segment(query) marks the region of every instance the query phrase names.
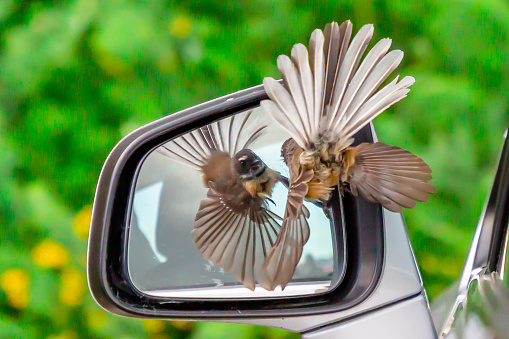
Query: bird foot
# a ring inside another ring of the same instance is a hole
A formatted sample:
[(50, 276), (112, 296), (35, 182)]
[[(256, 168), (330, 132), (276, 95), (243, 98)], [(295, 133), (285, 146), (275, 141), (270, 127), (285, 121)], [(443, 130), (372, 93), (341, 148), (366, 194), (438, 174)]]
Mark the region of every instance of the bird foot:
[(276, 204), (273, 199), (270, 198), (266, 196), (263, 198), (267, 201), (271, 203), (275, 206), (276, 206)]
[(322, 209), (326, 217), (330, 220), (332, 220), (332, 215), (329, 203), (328, 201), (322, 203)]
[(352, 194), (352, 192), (349, 186), (345, 186), (343, 189), (345, 193), (346, 192), (350, 194)]

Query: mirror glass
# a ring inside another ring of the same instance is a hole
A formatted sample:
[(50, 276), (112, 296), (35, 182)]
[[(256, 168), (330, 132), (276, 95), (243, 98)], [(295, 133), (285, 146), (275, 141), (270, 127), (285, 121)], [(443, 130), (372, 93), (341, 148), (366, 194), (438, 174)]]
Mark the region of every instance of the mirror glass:
[[(337, 235), (333, 223), (326, 215), (320, 205), (305, 201), (304, 205), (309, 211), (309, 239), (305, 244), (291, 281), (284, 287), (264, 288), (258, 283), (250, 289), (241, 280), (249, 281), (249, 272), (236, 271), (237, 278), (224, 262), (216, 265), (201, 253), (215, 235), (191, 233), (198, 224), (204, 226), (208, 211), (217, 203), (225, 202), (228, 206), (220, 213), (233, 215), (227, 223), (227, 227), (247, 221), (231, 211), (246, 211), (234, 204), (245, 191), (226, 186), (235, 192), (229, 198), (216, 192), (225, 191), (220, 181), (208, 180), (230, 171), (241, 173), (243, 182), (280, 173), (277, 180), (271, 180), (261, 184), (265, 193), (254, 194), (258, 197), (250, 201), (253, 221), (263, 214), (266, 221), (262, 232), (256, 222), (252, 233), (229, 233), (216, 235), (238, 244), (232, 251), (232, 245), (226, 250), (245, 257), (246, 262), (255, 262), (255, 277), (257, 281), (263, 266), (260, 261), (270, 248), (280, 229), (285, 212), (288, 190), (284, 179), (289, 177), (289, 171), (281, 156), (281, 146), (290, 136), (261, 109), (257, 107), (213, 123), (162, 144), (146, 157), (139, 170), (132, 206), (128, 239), (128, 268), (133, 285), (143, 293), (161, 297), (210, 298), (243, 298), (306, 295), (324, 292), (336, 286), (344, 273), (345, 246), (343, 230)], [(211, 145), (223, 151), (228, 150), (230, 155), (217, 156), (216, 162), (211, 160)], [(206, 180), (204, 174), (203, 159), (208, 163)], [(245, 246), (252, 239), (257, 239), (252, 246)], [(238, 230), (247, 228), (241, 225)], [(226, 247), (224, 240), (221, 244)]]

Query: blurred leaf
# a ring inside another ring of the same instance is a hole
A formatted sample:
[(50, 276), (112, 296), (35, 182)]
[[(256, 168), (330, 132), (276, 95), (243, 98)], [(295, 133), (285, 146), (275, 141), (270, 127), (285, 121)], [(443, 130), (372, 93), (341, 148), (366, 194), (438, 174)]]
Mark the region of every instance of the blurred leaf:
[(12, 319), (4, 318), (0, 317), (0, 337), (7, 338), (34, 338), (34, 330), (32, 325), (28, 324), (24, 324), (19, 322)]
[(15, 0), (7, 0), (0, 2), (0, 23), (2, 23), (5, 19), (7, 17), (15, 10)]

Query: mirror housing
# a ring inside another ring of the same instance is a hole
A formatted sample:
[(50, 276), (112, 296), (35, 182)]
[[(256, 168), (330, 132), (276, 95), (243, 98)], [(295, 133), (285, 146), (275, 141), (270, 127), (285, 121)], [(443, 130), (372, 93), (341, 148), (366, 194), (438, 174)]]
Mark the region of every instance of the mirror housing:
[[(336, 189), (333, 198), (333, 204), (340, 213), (334, 213), (335, 218), (344, 218), (335, 222), (335, 241), (344, 234), (347, 249), (345, 274), (339, 285), (325, 292), (307, 296), (279, 297), (266, 297), (228, 300), (191, 298), (155, 297), (142, 293), (132, 283), (127, 266), (127, 253), (129, 230), (129, 218), (132, 208), (136, 179), (143, 161), (152, 150), (164, 143), (189, 131), (229, 116), (258, 106), (267, 96), (261, 85), (216, 99), (157, 120), (134, 131), (121, 140), (110, 153), (102, 169), (95, 196), (89, 240), (87, 270), (90, 290), (97, 303), (108, 312), (127, 317), (202, 320), (215, 320), (262, 324), (301, 332), (341, 318), (348, 318), (358, 314), (410, 299), (415, 300), (426, 308), (427, 303), (401, 214), (386, 211), (379, 205), (348, 194), (341, 199)], [(356, 143), (377, 140), (372, 124), (362, 129), (356, 136)]]

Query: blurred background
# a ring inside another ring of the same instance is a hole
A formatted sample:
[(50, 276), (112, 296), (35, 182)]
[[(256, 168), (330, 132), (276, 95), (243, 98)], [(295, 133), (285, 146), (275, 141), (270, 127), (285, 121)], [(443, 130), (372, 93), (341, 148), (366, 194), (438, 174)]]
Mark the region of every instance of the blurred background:
[(433, 299), (459, 276), (479, 214), (492, 182), (503, 134), (508, 125), (509, 53), (509, 5), (503, 0), (424, 0), (419, 2), (403, 0), (346, 0), (309, 3), (301, 0), (263, 1), (238, 1), (200, 0), (184, 5), (162, 0), (141, 1), (133, 0), (1, 0), (0, 10), (0, 337), (5, 338), (279, 338), (298, 338), (296, 334), (253, 326), (227, 324), (131, 320), (109, 315), (94, 303), (85, 284), (86, 245), (95, 185), (107, 154), (122, 137), (134, 129), (163, 116), (237, 90), (260, 84), (264, 76), (278, 77), (275, 59), (280, 53), (288, 54), (296, 42), (307, 43), (311, 32), (331, 21), (352, 20), (355, 32), (365, 23), (375, 24), (375, 40), (391, 36), (394, 49), (402, 49), (406, 55), (398, 74), (415, 76), (416, 82), (408, 97), (375, 120), (380, 140), (406, 148), (424, 158), (433, 169), (433, 182), (438, 192), (430, 201), (404, 213), (415, 252), (429, 297)]

